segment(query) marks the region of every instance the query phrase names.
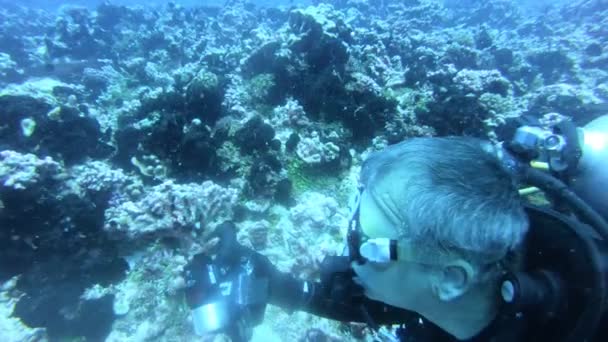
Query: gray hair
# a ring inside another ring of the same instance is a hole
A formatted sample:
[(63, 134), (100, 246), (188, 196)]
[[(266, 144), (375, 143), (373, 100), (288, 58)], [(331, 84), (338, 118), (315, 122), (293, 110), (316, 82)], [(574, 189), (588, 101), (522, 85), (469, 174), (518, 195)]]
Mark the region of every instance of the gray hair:
[(389, 220), (397, 227), (399, 236), (422, 244), (440, 246), (448, 250), (461, 252), (466, 256), (485, 258), (492, 256), (501, 258), (521, 244), (529, 225), (515, 182), (494, 154), (490, 153), (489, 143), (479, 139), (463, 137), (434, 137), (430, 138), (414, 138), (389, 147), (373, 154), (363, 163), (360, 178), (362, 184), (370, 193)]

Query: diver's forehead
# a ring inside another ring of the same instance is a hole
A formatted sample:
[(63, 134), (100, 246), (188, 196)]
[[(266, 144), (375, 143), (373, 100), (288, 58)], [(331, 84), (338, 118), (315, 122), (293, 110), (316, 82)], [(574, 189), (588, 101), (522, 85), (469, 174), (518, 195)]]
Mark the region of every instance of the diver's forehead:
[(397, 230), (395, 228), (393, 223), (386, 217), (374, 198), (368, 190), (364, 190), (361, 197), (359, 217), (361, 227), (364, 233), (371, 238), (385, 238), (396, 239), (398, 234)]

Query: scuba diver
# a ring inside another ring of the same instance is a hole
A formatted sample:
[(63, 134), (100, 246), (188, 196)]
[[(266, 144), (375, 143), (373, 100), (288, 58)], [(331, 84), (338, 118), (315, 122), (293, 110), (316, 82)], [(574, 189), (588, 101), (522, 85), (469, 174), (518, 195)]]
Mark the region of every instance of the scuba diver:
[[(344, 256), (326, 256), (319, 281), (303, 280), (277, 270), (266, 257), (237, 243), (235, 224), (226, 221), (214, 233), (220, 240), (215, 256), (197, 254), (186, 268), (186, 300), (190, 305), (195, 334), (225, 333), (234, 341), (248, 341), (253, 328), (262, 321), (267, 303), (279, 306), (290, 312), (299, 310), (338, 321), (365, 323), (379, 341), (608, 341), (608, 226), (605, 221), (608, 216), (608, 115), (599, 118), (581, 128), (559, 114), (547, 114), (540, 118), (524, 117), (517, 119), (510, 140), (495, 144), (474, 138), (456, 137), (412, 138), (373, 154), (362, 164), (359, 188), (352, 202)], [(525, 200), (536, 195), (536, 201)]]

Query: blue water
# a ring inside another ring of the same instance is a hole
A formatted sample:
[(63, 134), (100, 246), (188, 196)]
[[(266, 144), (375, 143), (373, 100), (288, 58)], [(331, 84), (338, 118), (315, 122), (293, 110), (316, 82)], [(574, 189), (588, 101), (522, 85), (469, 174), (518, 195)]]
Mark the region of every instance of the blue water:
[[(84, 6), (85, 7), (94, 8), (105, 1), (103, 0), (72, 0), (68, 1), (56, 0), (23, 0), (15, 1), (1, 0), (0, 4), (19, 4), (34, 8), (39, 8), (49, 10), (53, 10), (65, 4)], [(546, 6), (555, 5), (569, 2), (566, 0), (516, 0), (512, 2), (517, 3), (524, 8), (532, 9), (536, 11), (542, 11)], [(309, 0), (256, 0), (248, 2), (261, 6), (271, 6), (294, 5), (298, 4), (307, 5), (312, 2)], [(181, 0), (172, 2), (185, 6), (223, 6), (227, 1), (209, 0)], [(165, 4), (170, 1), (157, 0), (153, 1), (133, 0), (114, 0), (109, 2), (113, 4), (122, 5), (160, 5)], [(457, 7), (466, 6), (472, 3), (478, 2), (478, 0), (444, 0), (444, 4), (448, 7), (453, 6)]]
[[(11, 1), (1, 0), (0, 4), (19, 4), (34, 8), (39, 8), (47, 10), (54, 10), (63, 5), (75, 5), (94, 8), (105, 1), (99, 0), (72, 0), (68, 1), (56, 0), (27, 0)], [(171, 2), (185, 6), (223, 6), (227, 1), (207, 0), (182, 0), (180, 1), (173, 1)], [(287, 0), (258, 0), (250, 2), (260, 6), (275, 6), (295, 4), (307, 4), (311, 1), (303, 0), (297, 0), (293, 1)], [(142, 5), (146, 6), (153, 5), (162, 5), (167, 3), (170, 1), (157, 0), (153, 1), (131, 0), (115, 0), (108, 3), (131, 6), (136, 5)]]

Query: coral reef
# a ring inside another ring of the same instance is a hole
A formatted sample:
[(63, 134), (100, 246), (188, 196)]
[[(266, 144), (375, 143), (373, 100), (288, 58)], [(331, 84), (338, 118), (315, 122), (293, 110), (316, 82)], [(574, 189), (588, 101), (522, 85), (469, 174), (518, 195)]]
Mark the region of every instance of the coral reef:
[(185, 239), (189, 237), (194, 238), (193, 233), (197, 231), (213, 230), (216, 225), (224, 221), (232, 218), (232, 208), (235, 204), (238, 196), (238, 190), (231, 188), (224, 188), (210, 181), (206, 181), (201, 184), (176, 184), (170, 180), (149, 189), (138, 202), (127, 201), (120, 203), (115, 203), (113, 207), (107, 209), (105, 213), (105, 224), (104, 228), (113, 238), (135, 240), (151, 234), (155, 236), (165, 236)]
[(16, 293), (15, 288), (17, 280), (16, 278), (12, 278), (4, 282), (0, 283), (0, 338), (5, 341), (25, 341), (30, 342), (39, 341), (43, 341), (47, 338), (45, 330), (42, 328), (30, 328), (23, 324), (20, 319), (12, 316), (15, 306), (19, 299), (19, 295)]
[(32, 154), (23, 154), (13, 151), (0, 151), (0, 182), (2, 186), (18, 190), (23, 190), (35, 185), (40, 182), (44, 182), (53, 179), (60, 180), (65, 173), (63, 169), (59, 163), (55, 162), (52, 158), (48, 157), (41, 160), (36, 156)]
[(84, 161), (86, 157), (101, 158), (108, 156), (114, 149), (102, 141), (102, 134), (99, 123), (94, 118), (87, 114), (87, 106), (72, 106), (66, 97), (65, 105), (57, 105), (64, 93), (70, 93), (71, 89), (58, 84), (51, 83), (50, 94), (45, 94), (46, 97), (54, 97), (53, 101), (47, 101), (43, 98), (38, 98), (29, 94), (25, 87), (22, 94), (0, 95), (0, 105), (3, 109), (0, 113), (0, 126), (3, 132), (0, 136), (0, 148), (9, 148), (21, 152), (35, 153), (42, 156), (51, 156), (70, 165)]
[[(276, 208), (271, 208), (271, 213), (278, 218), (274, 224), (275, 228), (268, 233), (268, 240), (273, 241), (272, 246), (268, 248), (266, 254), (272, 257), (280, 268), (301, 277), (313, 279), (318, 275), (320, 264), (326, 255), (339, 255), (342, 251), (343, 235), (347, 222), (345, 209), (340, 207), (334, 198), (315, 192), (306, 192), (301, 197), (301, 201), (287, 212)], [(308, 246), (316, 246), (312, 249)]]
[(340, 148), (331, 142), (321, 143), (319, 135), (316, 131), (313, 131), (309, 137), (302, 138), (297, 146), (296, 151), (297, 156), (308, 165), (313, 166), (323, 163), (328, 163), (333, 161), (339, 157)]

